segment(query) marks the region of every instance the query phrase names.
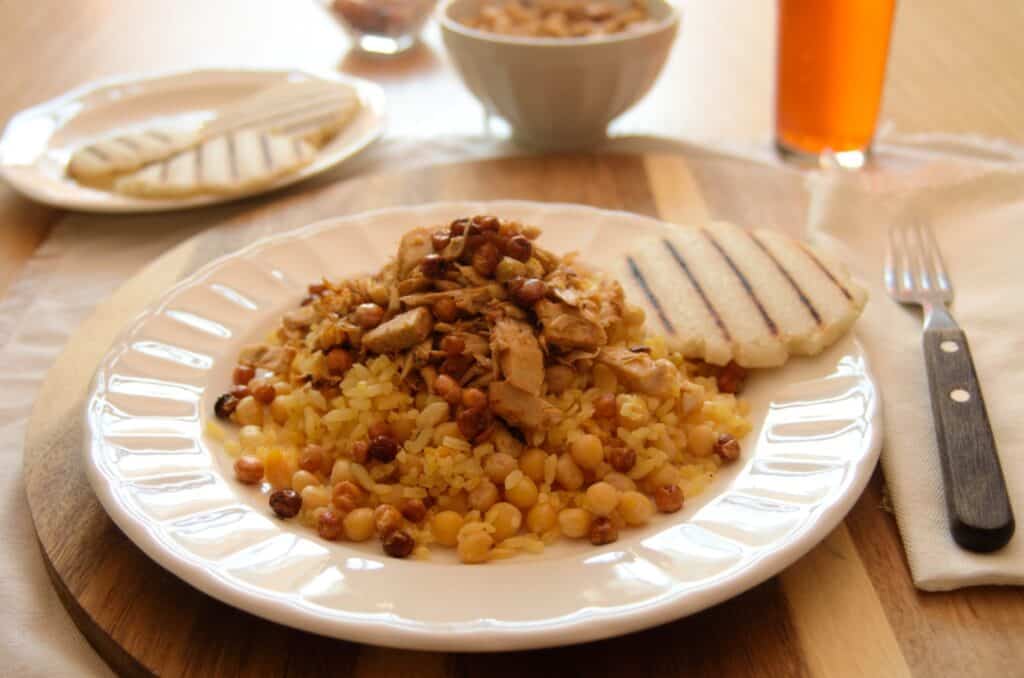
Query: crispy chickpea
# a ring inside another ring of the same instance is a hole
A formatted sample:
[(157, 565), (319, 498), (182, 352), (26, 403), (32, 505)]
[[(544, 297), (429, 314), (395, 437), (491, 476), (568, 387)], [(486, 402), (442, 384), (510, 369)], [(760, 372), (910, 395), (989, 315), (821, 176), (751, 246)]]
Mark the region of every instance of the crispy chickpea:
[(602, 545), (614, 542), (618, 539), (618, 530), (614, 523), (607, 517), (599, 517), (594, 520), (590, 530), (589, 538), (592, 544), (597, 545)]
[(431, 243), (434, 251), (440, 253), (447, 247), (451, 240), (451, 234), (443, 229), (432, 234), (431, 239)]
[(456, 303), (451, 297), (443, 297), (435, 302), (432, 306), (433, 315), (440, 321), (450, 323), (455, 321), (458, 316), (458, 308)]
[(414, 524), (420, 523), (425, 517), (428, 509), (422, 499), (408, 498), (402, 500), (399, 506), (400, 512), (405, 519)]
[(502, 283), (506, 283), (510, 280), (517, 277), (526, 277), (527, 269), (523, 263), (507, 256), (502, 258), (497, 267), (495, 273), (495, 279)]
[(241, 426), (252, 425), (258, 426), (262, 424), (263, 418), (263, 410), (261, 405), (250, 395), (240, 400), (234, 412), (236, 422)]
[(610, 484), (621, 492), (625, 492), (635, 490), (637, 489), (637, 485), (632, 479), (620, 472), (613, 471), (604, 475), (601, 479)]
[(477, 215), (471, 218), (472, 223), (476, 225), (484, 232), (498, 232), (501, 225), (500, 219), (498, 217), (491, 215)]
[(426, 278), (437, 279), (443, 277), (446, 271), (447, 267), (446, 261), (442, 257), (437, 254), (428, 254), (420, 261), (420, 270)]
[(270, 404), (270, 412), (273, 420), (277, 423), (281, 425), (285, 424), (288, 420), (289, 416), (289, 405), (292, 401), (291, 397), (287, 395), (278, 394)]
[(264, 380), (252, 380), (250, 390), (252, 396), (258, 403), (265, 404), (270, 404), (276, 396), (276, 392), (272, 384)]
[(520, 509), (527, 509), (534, 505), (537, 501), (539, 493), (536, 483), (529, 477), (524, 475), (520, 481), (511, 488), (506, 489), (505, 494), (506, 499)]
[(373, 536), (375, 526), (374, 524), (373, 511), (365, 507), (356, 508), (346, 514), (343, 520), (344, 533), (348, 539), (358, 542), (364, 541)]
[(446, 374), (441, 374), (434, 380), (433, 389), (436, 394), (446, 400), (449, 404), (456, 405), (460, 403), (462, 399), (462, 390), (458, 383), (451, 377)]
[(456, 545), (458, 541), (458, 533), (464, 523), (462, 516), (457, 512), (450, 510), (446, 510), (438, 513), (434, 516), (431, 523), (432, 533), (437, 542), (443, 545), (451, 547)]
[(462, 390), (462, 402), (463, 406), (470, 410), (482, 410), (488, 406), (488, 397), (480, 388), (468, 388)]
[(688, 448), (696, 457), (705, 457), (712, 453), (715, 441), (715, 436), (710, 426), (705, 424), (701, 424), (691, 428), (688, 433), (687, 440)]
[(300, 493), (303, 505), (312, 510), (329, 504), (331, 499), (331, 494), (328, 488), (318, 484), (312, 485), (313, 484), (304, 486)]
[(614, 419), (618, 414), (618, 407), (615, 395), (611, 393), (605, 393), (598, 397), (594, 402), (595, 412), (595, 416), (605, 419)]
[(305, 470), (298, 470), (293, 475), (291, 481), (292, 490), (293, 489), (301, 494), (306, 487), (313, 485), (319, 485), (319, 481), (315, 475)]
[(543, 280), (536, 278), (528, 278), (523, 282), (513, 287), (510, 282), (510, 295), (513, 301), (517, 304), (524, 307), (531, 307), (543, 298), (547, 293), (547, 287)]
[(465, 218), (460, 218), (452, 221), (449, 227), (450, 236), (459, 236), (465, 234), (467, 226), (470, 224), (469, 220)]
[(523, 453), (519, 459), (519, 467), (525, 475), (537, 483), (543, 482), (545, 474), (545, 464), (547, 456), (546, 452), (542, 449), (538, 448), (530, 448)]
[(349, 461), (345, 459), (338, 459), (333, 465), (330, 476), (330, 480), (333, 486), (342, 481), (354, 481), (351, 471), (351, 465)]
[(328, 456), (322, 446), (310, 443), (305, 446), (299, 456), (298, 462), (299, 468), (312, 473), (322, 471)]
[(509, 454), (502, 452), (497, 452), (488, 456), (484, 462), (484, 472), (494, 483), (503, 484), (507, 476), (518, 467), (518, 463), (516, 458)]
[(353, 461), (362, 465), (367, 460), (369, 453), (369, 442), (365, 440), (357, 440), (350, 446), (350, 455)]
[(488, 558), (489, 553), (494, 544), (494, 538), (486, 532), (481, 530), (468, 535), (458, 541), (457, 551), (461, 562), (468, 564), (473, 564), (485, 562)]
[(745, 383), (747, 375), (746, 369), (733, 362), (731, 362), (721, 369), (716, 378), (716, 382), (718, 390), (723, 393), (735, 394), (741, 391)]
[(575, 371), (569, 366), (559, 364), (546, 368), (546, 379), (549, 391), (555, 394), (560, 394), (574, 385), (576, 377)]
[(521, 235), (515, 235), (509, 239), (506, 248), (506, 254), (510, 257), (521, 262), (525, 262), (529, 260), (533, 252), (533, 247), (531, 241), (527, 238)]
[(341, 348), (333, 348), (326, 354), (326, 363), (329, 370), (336, 373), (343, 373), (352, 367), (354, 360), (352, 355), (348, 350)]
[(583, 486), (584, 476), (583, 472), (573, 459), (571, 454), (566, 453), (559, 456), (556, 466), (556, 479), (560, 486), (565, 489), (573, 492)]
[(644, 484), (652, 491), (660, 487), (678, 484), (680, 478), (678, 469), (673, 465), (666, 463), (654, 471), (647, 475), (644, 479)]
[(474, 362), (471, 356), (463, 354), (463, 355), (447, 357), (441, 364), (439, 368), (441, 374), (457, 377), (461, 377)]
[(482, 480), (474, 489), (469, 492), (469, 503), (471, 507), (484, 513), (493, 506), (499, 499), (499, 492), (495, 484), (489, 480)]
[(558, 514), (554, 507), (549, 503), (535, 504), (528, 512), (526, 518), (527, 529), (536, 534), (542, 534), (552, 529), (556, 524), (558, 520)]
[(559, 526), (563, 535), (570, 538), (581, 538), (589, 534), (592, 520), (591, 514), (587, 511), (581, 508), (566, 508), (559, 512), (558, 517)]
[(618, 512), (628, 525), (638, 526), (648, 523), (654, 512), (654, 507), (648, 497), (642, 493), (637, 491), (627, 491), (622, 493), (619, 501)]
[(623, 444), (616, 444), (608, 446), (607, 455), (609, 464), (618, 472), (625, 473), (629, 471), (634, 467), (637, 457), (636, 452)]
[(372, 329), (379, 325), (383, 319), (384, 315), (384, 309), (380, 306), (374, 303), (363, 303), (358, 306), (353, 313), (353, 321), (363, 329), (366, 330)]
[(720, 457), (725, 462), (732, 462), (739, 458), (741, 450), (739, 443), (731, 434), (723, 433), (718, 438), (714, 445), (714, 453)]
[(617, 507), (620, 499), (620, 493), (615, 487), (608, 483), (603, 481), (599, 481), (590, 486), (587, 490), (585, 495), (587, 508), (595, 515), (600, 516), (607, 516), (613, 512)]
[(456, 416), (456, 423), (461, 434), (468, 440), (472, 441), (485, 432), (493, 423), (493, 419), (489, 411), (485, 409), (479, 410), (464, 409)]
[(229, 394), (239, 400), (251, 394), (251, 393), (247, 385), (233, 385), (229, 390)]
[(393, 461), (397, 455), (399, 448), (397, 440), (391, 435), (377, 435), (369, 441), (368, 452), (369, 456), (378, 461), (386, 463)]
[(264, 472), (264, 464), (259, 458), (251, 455), (243, 455), (236, 460), (234, 466), (235, 477), (241, 482), (245, 484), (257, 484), (261, 482)]
[(341, 511), (347, 513), (356, 509), (362, 502), (364, 495), (363, 490), (353, 482), (348, 480), (344, 480), (334, 485), (332, 492), (332, 503)]
[(232, 380), (235, 385), (245, 385), (255, 377), (255, 370), (252, 366), (239, 364), (233, 369)]
[(678, 485), (669, 485), (660, 487), (654, 492), (655, 501), (658, 511), (665, 513), (672, 513), (681, 509), (683, 505), (684, 499), (682, 492)]
[(269, 504), (277, 516), (284, 518), (291, 518), (298, 514), (302, 506), (303, 501), (301, 496), (292, 489), (281, 489), (272, 493), (269, 498)]
[(495, 527), (494, 539), (498, 542), (515, 535), (519, 530), (522, 524), (522, 514), (519, 508), (509, 502), (499, 502), (490, 508), (485, 515), (485, 521)]
[(592, 470), (597, 468), (604, 459), (604, 451), (602, 442), (598, 437), (592, 434), (583, 434), (571, 442), (570, 447), (570, 452), (574, 461), (582, 468)]
[(368, 428), (368, 437), (371, 439), (378, 436), (393, 436), (393, 432), (389, 422), (379, 419), (371, 423)]
[(409, 533), (401, 529), (397, 529), (383, 536), (382, 541), (383, 550), (388, 556), (398, 558), (404, 558), (410, 555), (415, 547), (415, 541)]
[(381, 504), (374, 510), (374, 520), (376, 529), (379, 534), (383, 536), (402, 527), (404, 519), (398, 509), (391, 505), (387, 504)]
[(323, 539), (333, 541), (338, 539), (342, 536), (344, 529), (343, 515), (335, 510), (327, 509), (320, 512), (317, 519), (317, 528), (319, 536)]
[(442, 351), (444, 351), (446, 355), (451, 356), (461, 355), (464, 351), (466, 347), (465, 339), (457, 335), (446, 335), (442, 340), (440, 346)]

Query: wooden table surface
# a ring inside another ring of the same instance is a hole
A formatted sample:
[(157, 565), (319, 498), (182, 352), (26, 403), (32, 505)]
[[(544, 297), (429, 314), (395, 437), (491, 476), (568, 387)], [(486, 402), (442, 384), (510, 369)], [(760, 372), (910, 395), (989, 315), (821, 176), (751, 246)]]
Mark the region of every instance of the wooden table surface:
[[(0, 84), (0, 122), (25, 106), (45, 100), (87, 80), (115, 73), (223, 64), (337, 68), (381, 83), (390, 98), (393, 135), (477, 134), (483, 132), (483, 113), (452, 73), (434, 26), (428, 29), (426, 47), (395, 61), (372, 60), (350, 53), (345, 36), (314, 2), (295, 0), (179, 0), (175, 2), (78, 0), (0, 0), (0, 63), (6, 64)], [(913, 589), (893, 520), (877, 508), (883, 499), (878, 475), (846, 521), (821, 546), (753, 595), (777, 597), (781, 617), (762, 620), (766, 624), (785, 623), (782, 634), (795, 634), (803, 650), (802, 664), (774, 675), (970, 676), (1021, 675), (1024, 593), (1018, 589), (979, 588), (946, 594), (923, 594)], [(955, 0), (909, 0), (899, 3), (882, 118), (901, 131), (971, 133), (1023, 142), (1024, 64), (1024, 4), (1014, 0), (966, 3)], [(701, 141), (766, 142), (771, 138), (775, 4), (769, 0), (684, 0), (684, 29), (661, 79), (650, 96), (615, 124), (616, 131), (667, 134)], [(28, 201), (0, 185), (0, 296), (63, 213)], [(395, 672), (452, 674), (443, 661), (368, 648), (372, 676)], [(520, 670), (543, 673), (542, 653), (509, 664), (512, 676)], [(712, 671), (733, 665), (723, 659), (705, 658), (693, 667)], [(691, 665), (655, 666), (662, 674), (691, 675)], [(708, 619), (728, 634), (733, 623), (712, 613)], [(466, 660), (458, 673), (472, 675), (474, 662)], [(657, 642), (676, 643), (682, 640), (662, 636)]]

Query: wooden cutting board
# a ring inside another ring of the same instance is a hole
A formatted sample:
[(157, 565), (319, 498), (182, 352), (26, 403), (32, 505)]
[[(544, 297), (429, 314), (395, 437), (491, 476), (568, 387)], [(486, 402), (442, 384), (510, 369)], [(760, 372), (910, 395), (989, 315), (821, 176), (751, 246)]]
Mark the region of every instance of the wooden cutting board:
[[(121, 675), (268, 676), (340, 675), (345, 676), (628, 676), (636, 674), (751, 676), (851, 675), (846, 668), (864, 675), (909, 676), (903, 647), (915, 642), (914, 630), (899, 618), (899, 610), (916, 605), (892, 518), (880, 510), (880, 482), (877, 476), (845, 524), (816, 549), (783, 574), (713, 609), (642, 633), (574, 647), (520, 653), (461, 655), (391, 650), (328, 639), (280, 626), (237, 610), (200, 593), (153, 563), (111, 523), (87, 484), (81, 450), (80, 406), (58, 413), (47, 405), (48, 395), (76, 388), (82, 398), (98, 355), (85, 355), (73, 337), (43, 386), (30, 423), (24, 463), (29, 504), (46, 564), (58, 594), (81, 631), (110, 665)], [(744, 209), (757, 210), (758, 200), (785, 199), (792, 203), (795, 224), (804, 208), (800, 179), (768, 190), (759, 181), (731, 188), (715, 174), (726, 169), (706, 162), (698, 174), (681, 155), (586, 156), (512, 158), (430, 167), (299, 189), (275, 197), (170, 251), (130, 281), (78, 331), (77, 337), (122, 326), (137, 310), (196, 267), (261, 235), (321, 219), (386, 206), (451, 199), (518, 199), (576, 202), (684, 221), (722, 215), (742, 220)], [(68, 417), (58, 438), (38, 433), (55, 427), (53, 417)]]

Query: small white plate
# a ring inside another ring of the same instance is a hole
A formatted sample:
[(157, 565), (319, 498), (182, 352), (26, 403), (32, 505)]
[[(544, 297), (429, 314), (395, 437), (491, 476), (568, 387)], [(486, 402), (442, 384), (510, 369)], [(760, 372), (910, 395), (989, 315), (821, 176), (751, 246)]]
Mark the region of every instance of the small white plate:
[(557, 251), (578, 250), (596, 264), (611, 268), (632, 239), (673, 228), (654, 219), (572, 205), (504, 202), (498, 203), (446, 203), (391, 209), (323, 222), (261, 241), (212, 263), (170, 290), (117, 339), (99, 368), (88, 399), (84, 451), (91, 485), (117, 525), (155, 561), (205, 593), (258, 616), (324, 635), (380, 645), (446, 651), (498, 651), (577, 643), (634, 631), (694, 613), (755, 586), (805, 554), (837, 525), (858, 498), (877, 461), (880, 437), (880, 404), (861, 345), (850, 335), (817, 358), (792, 360), (785, 368), (756, 373), (746, 391), (756, 428), (744, 441), (741, 461), (724, 469), (708, 489), (674, 515), (658, 515), (647, 528), (625, 530), (618, 541), (601, 547), (565, 539), (535, 556), (526, 555), (481, 566), (461, 565), (442, 547), (429, 562), (384, 557), (378, 543), (327, 542), (294, 522), (274, 519), (264, 494), (233, 479), (231, 460), (203, 431), (217, 396), (227, 388), (240, 344), (262, 338), (284, 310), (296, 307), (310, 281), (369, 272), (385, 261), (406, 229), (478, 213), (496, 214), (544, 227), (543, 243)]
[[(385, 125), (385, 100), (382, 88), (368, 81), (332, 72), (296, 70), (228, 69), (203, 69), (141, 76), (120, 76), (89, 83), (50, 101), (22, 111), (11, 119), (0, 138), (0, 174), (13, 188), (38, 201), (67, 209), (112, 213), (165, 211), (220, 203), (284, 187), (327, 170), (362, 150), (381, 134)], [(156, 123), (196, 125), (212, 117), (215, 109), (282, 80), (304, 80), (313, 78), (354, 86), (363, 105), (353, 120), (318, 152), (312, 163), (259, 190), (230, 196), (206, 194), (183, 199), (143, 199), (85, 186), (66, 176), (66, 167), (73, 150), (92, 138), (117, 130)]]

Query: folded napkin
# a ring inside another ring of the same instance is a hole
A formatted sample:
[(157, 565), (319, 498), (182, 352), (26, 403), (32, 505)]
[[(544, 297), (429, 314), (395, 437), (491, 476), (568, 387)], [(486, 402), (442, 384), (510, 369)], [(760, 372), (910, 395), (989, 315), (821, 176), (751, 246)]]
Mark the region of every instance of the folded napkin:
[(932, 223), (957, 294), (951, 312), (967, 334), (993, 428), (1017, 522), (1024, 520), (1024, 417), (1020, 417), (1024, 371), (1024, 166), (953, 163), (947, 159), (932, 162), (908, 172), (815, 174), (808, 181), (811, 203), (807, 224), (810, 239), (843, 259), (870, 289), (871, 299), (856, 330), (867, 349), (876, 378), (881, 384), (885, 430), (882, 465), (915, 584), (923, 590), (946, 590), (981, 584), (1024, 585), (1024, 528), (1002, 551), (980, 555), (960, 549), (950, 536), (921, 342), (921, 316), (919, 310), (902, 308), (888, 298), (881, 278), (889, 224), (916, 219)]

